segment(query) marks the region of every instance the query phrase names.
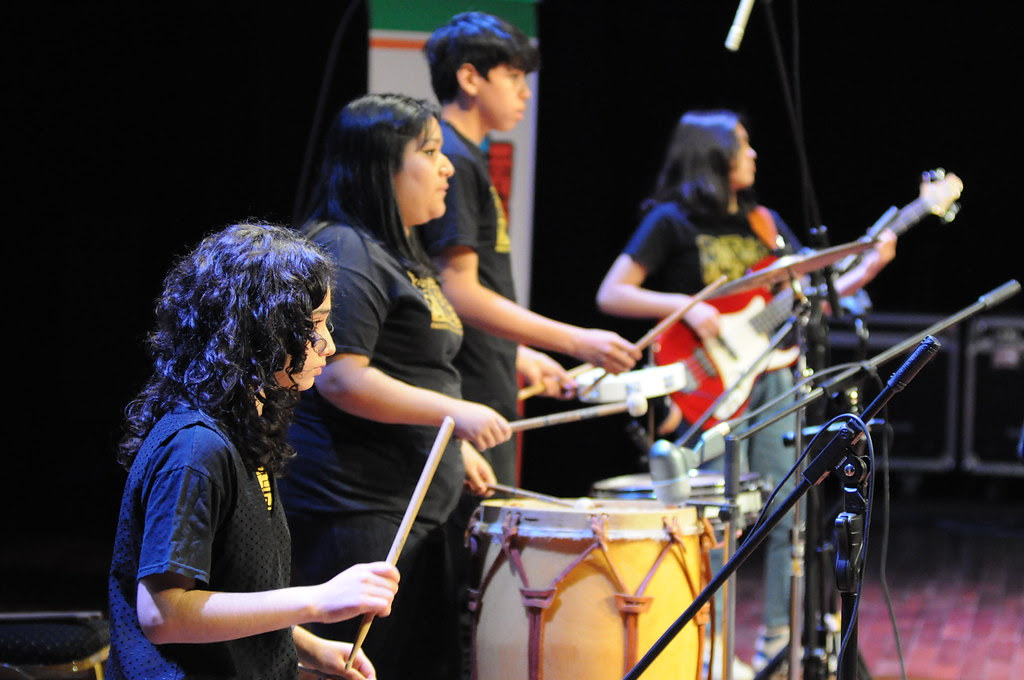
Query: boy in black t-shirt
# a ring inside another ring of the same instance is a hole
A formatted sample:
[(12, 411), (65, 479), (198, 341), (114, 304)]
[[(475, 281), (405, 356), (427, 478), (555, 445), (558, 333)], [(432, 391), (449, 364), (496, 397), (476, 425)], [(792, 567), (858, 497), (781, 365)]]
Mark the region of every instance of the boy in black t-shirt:
[[(509, 420), (517, 416), (517, 372), (528, 384), (543, 383), (547, 396), (565, 396), (575, 385), (561, 364), (530, 346), (566, 354), (614, 373), (631, 369), (642, 355), (636, 347), (613, 332), (578, 327), (545, 317), (517, 304), (512, 276), (507, 215), (490, 178), (487, 159), (481, 147), (490, 132), (511, 130), (521, 120), (531, 93), (526, 77), (539, 66), (538, 51), (518, 28), (497, 17), (479, 12), (458, 14), (432, 34), (424, 49), (430, 67), (433, 89), (442, 106), (444, 150), (455, 168), (448, 192), (446, 215), (423, 226), (420, 233), (425, 246), (442, 271), (443, 290), (466, 326), (464, 342), (455, 363), (462, 377), (464, 398), (490, 405)], [(516, 484), (515, 444), (511, 441), (485, 452), (500, 483)]]

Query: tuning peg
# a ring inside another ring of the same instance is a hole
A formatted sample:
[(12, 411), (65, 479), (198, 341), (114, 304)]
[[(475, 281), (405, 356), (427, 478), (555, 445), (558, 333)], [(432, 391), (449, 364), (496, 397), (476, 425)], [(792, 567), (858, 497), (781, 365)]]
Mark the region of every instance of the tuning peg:
[(950, 206), (940, 217), (945, 223), (949, 223), (953, 221), (956, 217), (961, 207), (959, 203), (954, 202)]

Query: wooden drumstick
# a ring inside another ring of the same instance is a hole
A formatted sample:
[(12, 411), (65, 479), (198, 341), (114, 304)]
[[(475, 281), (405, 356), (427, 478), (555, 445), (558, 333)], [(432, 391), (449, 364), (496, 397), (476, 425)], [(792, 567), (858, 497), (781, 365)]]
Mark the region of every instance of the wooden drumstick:
[(513, 432), (539, 428), (559, 424), (567, 423), (626, 412), (635, 417), (643, 416), (647, 409), (647, 400), (640, 394), (630, 394), (625, 401), (598, 405), (581, 409), (514, 421), (509, 423)]
[[(446, 448), (454, 428), (454, 420), (447, 415), (443, 421), (432, 448), (429, 454), (386, 560), (388, 564), (395, 566), (421, 506), (432, 479)], [(364, 640), (374, 617), (372, 614), (366, 613), (363, 617), (357, 636), (345, 666), (346, 671), (350, 669), (354, 659)]]
[(569, 506), (574, 507), (576, 502), (565, 499), (530, 491), (516, 487), (513, 487), (497, 483), (488, 483), (487, 487), (493, 490), (502, 492), (517, 496), (525, 497), (543, 501), (554, 504)]
[(692, 297), (687, 303), (683, 305), (671, 314), (663, 319), (654, 327), (645, 334), (636, 344), (639, 349), (644, 349), (654, 341), (672, 325), (679, 320), (693, 307), (707, 297), (716, 289), (723, 285), (727, 281), (726, 277), (722, 275), (715, 281), (710, 284)]
[[(644, 350), (672, 325), (678, 321), (693, 307), (726, 282), (726, 277), (722, 275), (695, 295), (691, 296), (690, 300), (662, 320), (645, 334), (636, 344), (638, 349)], [(580, 393), (581, 396), (592, 391), (603, 378), (608, 375), (605, 371)]]
[[(521, 401), (539, 394), (544, 391), (545, 387), (543, 380), (520, 389), (517, 395), (517, 399)], [(567, 373), (570, 378), (575, 378), (584, 373), (594, 368), (593, 364), (585, 363), (568, 370)]]

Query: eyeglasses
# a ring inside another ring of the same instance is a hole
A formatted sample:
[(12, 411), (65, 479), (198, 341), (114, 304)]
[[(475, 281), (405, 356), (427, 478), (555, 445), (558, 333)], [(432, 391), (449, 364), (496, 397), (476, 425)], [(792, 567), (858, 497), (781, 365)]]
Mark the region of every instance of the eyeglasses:
[[(315, 330), (312, 333), (312, 338), (311, 343), (314, 350), (319, 353), (324, 351), (328, 345), (328, 338), (323, 336)], [(334, 328), (330, 320), (325, 322), (325, 328), (328, 334), (328, 337), (333, 334)]]

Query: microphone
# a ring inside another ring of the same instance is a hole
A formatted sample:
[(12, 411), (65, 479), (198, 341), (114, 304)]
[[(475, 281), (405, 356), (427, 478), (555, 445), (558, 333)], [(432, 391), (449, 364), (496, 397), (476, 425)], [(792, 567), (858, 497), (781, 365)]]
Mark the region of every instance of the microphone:
[(723, 421), (710, 428), (700, 436), (700, 457), (702, 462), (723, 456), (725, 453), (725, 437), (732, 431), (731, 427), (727, 421)]
[(738, 50), (744, 35), (748, 19), (754, 4), (754, 0), (741, 0), (736, 12), (734, 19), (725, 43), (725, 47), (729, 50), (734, 52)]
[(683, 504), (690, 498), (691, 490), (689, 471), (699, 464), (698, 456), (692, 449), (675, 445), (662, 439), (657, 441), (650, 447), (648, 456), (653, 490), (658, 501), (667, 506), (678, 506)]
[(888, 388), (895, 392), (902, 391), (939, 350), (942, 346), (933, 336), (929, 335), (924, 338), (918, 347), (897, 371), (892, 375), (887, 384)]

